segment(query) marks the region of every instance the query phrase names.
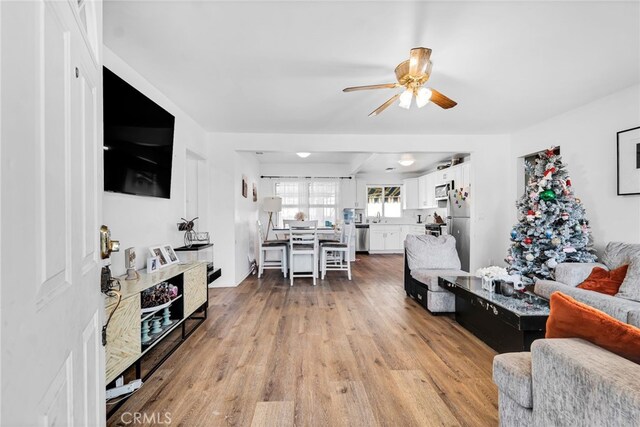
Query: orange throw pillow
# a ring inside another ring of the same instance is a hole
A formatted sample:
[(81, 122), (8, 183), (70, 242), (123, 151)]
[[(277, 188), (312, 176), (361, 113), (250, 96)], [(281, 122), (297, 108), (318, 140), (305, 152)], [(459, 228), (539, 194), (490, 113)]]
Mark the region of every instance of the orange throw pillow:
[(609, 271), (599, 267), (594, 267), (590, 275), (580, 284), (577, 287), (582, 289), (589, 290), (609, 295), (616, 295), (627, 273), (628, 265), (624, 265), (616, 269)]
[(636, 363), (640, 364), (640, 329), (620, 321), (594, 308), (580, 302), (556, 290), (551, 296), (550, 305), (550, 314), (547, 321), (545, 338), (581, 338), (619, 355)]

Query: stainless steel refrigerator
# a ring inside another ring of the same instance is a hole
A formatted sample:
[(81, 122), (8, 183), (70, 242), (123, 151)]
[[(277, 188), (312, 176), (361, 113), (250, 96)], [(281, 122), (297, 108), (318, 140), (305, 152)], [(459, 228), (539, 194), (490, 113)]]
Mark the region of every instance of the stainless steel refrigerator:
[(470, 258), (470, 208), (468, 199), (464, 200), (456, 196), (455, 190), (450, 190), (447, 202), (447, 214), (448, 232), (456, 238), (456, 247), (461, 263), (461, 269), (465, 271), (469, 272)]

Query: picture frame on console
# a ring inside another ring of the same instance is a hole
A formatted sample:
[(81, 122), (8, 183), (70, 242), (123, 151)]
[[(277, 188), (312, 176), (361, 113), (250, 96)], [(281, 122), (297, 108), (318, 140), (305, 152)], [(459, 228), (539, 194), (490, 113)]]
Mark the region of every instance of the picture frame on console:
[(173, 264), (178, 263), (180, 262), (177, 256), (177, 255), (171, 245), (166, 244), (163, 247), (165, 254), (166, 252), (168, 264)]
[(151, 257), (158, 257), (159, 264), (158, 267), (161, 268), (171, 264), (169, 261), (169, 257), (167, 253), (165, 251), (162, 246), (158, 245), (156, 246), (149, 247), (149, 251), (151, 255)]
[(617, 195), (621, 196), (632, 195), (640, 195), (640, 127), (633, 128), (617, 132)]
[(159, 262), (159, 257), (155, 256), (153, 257), (149, 257), (147, 260), (147, 273), (150, 274), (155, 272), (159, 270), (160, 260)]

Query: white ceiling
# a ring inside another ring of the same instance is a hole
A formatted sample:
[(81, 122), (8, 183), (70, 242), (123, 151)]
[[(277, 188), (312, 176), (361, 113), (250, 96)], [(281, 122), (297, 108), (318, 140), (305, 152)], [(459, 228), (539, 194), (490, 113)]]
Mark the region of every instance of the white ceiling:
[(263, 154), (257, 154), (256, 157), (261, 164), (308, 164), (312, 163), (333, 164), (349, 164), (358, 158), (358, 153), (344, 152), (315, 152), (306, 158), (299, 157), (296, 153), (290, 152), (259, 152)]
[[(463, 157), (469, 153), (437, 152), (403, 153), (369, 153), (347, 152), (312, 152), (308, 158), (300, 158), (296, 153), (288, 152), (272, 152), (265, 151), (253, 153), (260, 164), (289, 164), (313, 166), (318, 164), (349, 165), (349, 174), (362, 173), (380, 173), (391, 167), (394, 173), (412, 173), (421, 172), (433, 169), (439, 164), (444, 161), (450, 160), (452, 156)], [(411, 159), (415, 162), (409, 166), (402, 166), (397, 162), (402, 159)]]
[[(397, 2), (324, 1), (318, 2), (106, 1), (104, 5), (104, 40), (106, 45), (208, 130), (231, 132), (406, 134), (499, 133), (519, 129), (640, 82), (640, 6), (638, 2), (551, 2), (547, 1), (525, 2)], [(453, 110), (442, 110), (433, 105), (406, 111), (393, 106), (376, 118), (366, 115), (391, 96), (395, 90), (341, 93), (345, 86), (393, 82), (393, 68), (408, 56), (409, 48), (417, 46), (432, 47), (433, 71), (430, 85), (460, 103)]]

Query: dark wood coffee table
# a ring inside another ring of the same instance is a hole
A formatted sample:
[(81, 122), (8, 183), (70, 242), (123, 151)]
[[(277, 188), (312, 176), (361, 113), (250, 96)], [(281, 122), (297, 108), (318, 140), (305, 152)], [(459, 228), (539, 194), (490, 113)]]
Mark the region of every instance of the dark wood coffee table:
[(506, 296), (489, 292), (482, 289), (481, 279), (474, 277), (439, 277), (440, 286), (455, 294), (455, 320), (499, 353), (523, 351), (529, 351), (531, 344), (535, 339), (544, 338), (546, 323), (549, 313), (549, 302), (544, 299), (527, 292), (523, 294), (517, 293), (513, 296)]

